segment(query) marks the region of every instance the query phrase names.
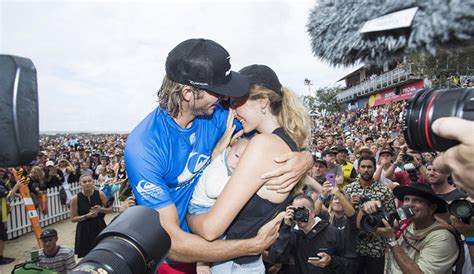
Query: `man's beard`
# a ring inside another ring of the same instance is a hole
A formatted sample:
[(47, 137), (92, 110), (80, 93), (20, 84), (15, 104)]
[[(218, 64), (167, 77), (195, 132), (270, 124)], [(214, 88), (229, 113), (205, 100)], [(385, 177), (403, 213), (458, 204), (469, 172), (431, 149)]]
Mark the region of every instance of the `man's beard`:
[(373, 174), (368, 175), (366, 174), (361, 174), (361, 178), (366, 181), (369, 181), (373, 179)]

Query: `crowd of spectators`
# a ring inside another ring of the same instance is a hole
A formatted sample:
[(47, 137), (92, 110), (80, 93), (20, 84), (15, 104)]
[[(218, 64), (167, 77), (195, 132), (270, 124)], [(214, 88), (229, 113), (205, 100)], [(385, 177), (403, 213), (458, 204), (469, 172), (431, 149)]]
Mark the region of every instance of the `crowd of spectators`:
[[(385, 205), (385, 209), (389, 211), (404, 204), (392, 192), (397, 186), (409, 186), (416, 182), (430, 185), (435, 193), (447, 200), (451, 200), (468, 197), (461, 189), (454, 187), (448, 174), (442, 174), (433, 167), (432, 162), (436, 155), (432, 153), (420, 153), (408, 149), (402, 131), (402, 113), (406, 103), (401, 101), (370, 108), (366, 108), (350, 112), (312, 117), (314, 122), (310, 147), (314, 157), (314, 166), (309, 175), (322, 187), (314, 189), (308, 187), (289, 209), (280, 233), (284, 238), (279, 239), (266, 256), (266, 261), (272, 265), (267, 268), (275, 273), (290, 273), (295, 270), (310, 273), (348, 273), (348, 267), (355, 273), (378, 273), (381, 264), (386, 264), (389, 239), (360, 230), (356, 218), (366, 200), (379, 200)], [(123, 154), (127, 136), (116, 134), (83, 134), (77, 135), (60, 134), (40, 136), (40, 153), (33, 165), (23, 167), (30, 180), (28, 187), (33, 197), (38, 197), (49, 188), (58, 187), (65, 188), (64, 204), (68, 207), (72, 197), (69, 185), (78, 181), (81, 175), (91, 175), (98, 190), (107, 185), (121, 185), (120, 191), (125, 191), (127, 180), (126, 169)], [(308, 237), (316, 237), (319, 243), (330, 241), (326, 244), (311, 245), (311, 254), (305, 254), (309, 259), (305, 258), (295, 245), (302, 246), (302, 241), (297, 239), (306, 233)], [(293, 209), (305, 205), (309, 208), (310, 218), (309, 226), (302, 223), (293, 222)], [(12, 189), (17, 181), (9, 169), (2, 169), (0, 181), (8, 189)], [(298, 227), (304, 231), (292, 237), (293, 226)], [(374, 157), (373, 171), (365, 173), (370, 167), (370, 157)], [(345, 242), (346, 249), (342, 251), (338, 241)], [(340, 235), (329, 235), (339, 230), (345, 231)], [(324, 234), (317, 236), (317, 230), (325, 230)], [(293, 259), (291, 254), (287, 254), (289, 249), (294, 250)], [(470, 265), (469, 252), (465, 259), (469, 263), (468, 272)], [(34, 198), (39, 206), (41, 198)], [(299, 264), (307, 264), (302, 268), (294, 265)], [(328, 224), (320, 223), (320, 220), (327, 220)], [(453, 262), (449, 260), (449, 269), (453, 266)], [(326, 229), (327, 224), (336, 228)], [(285, 256), (285, 261), (278, 261)], [(366, 183), (371, 186), (365, 189)], [(310, 231), (313, 226), (317, 229)]]
[[(23, 175), (27, 178), (30, 195), (37, 209), (45, 215), (48, 215), (47, 200), (47, 190), (53, 188), (59, 192), (61, 203), (69, 208), (73, 195), (71, 191), (72, 184), (78, 182), (82, 175), (88, 175), (92, 177), (96, 189), (102, 190), (109, 199), (113, 196), (113, 192), (120, 191), (121, 200), (125, 200), (130, 193), (123, 153), (126, 141), (126, 135), (116, 134), (81, 134), (77, 135), (65, 134), (58, 134), (54, 135), (42, 135), (39, 141), (40, 145), (40, 151), (35, 162), (29, 165), (14, 168), (18, 170), (22, 169)], [(6, 190), (17, 190), (19, 186), (13, 172), (13, 168), (0, 168), (0, 185)], [(0, 264), (13, 262), (13, 258), (3, 257), (3, 243), (0, 247)], [(6, 229), (0, 242), (1, 243), (7, 240)], [(8, 197), (6, 207), (10, 208), (9, 204), (13, 197)], [(21, 198), (20, 194), (15, 192), (14, 196)], [(3, 218), (3, 226), (5, 227), (6, 218)]]

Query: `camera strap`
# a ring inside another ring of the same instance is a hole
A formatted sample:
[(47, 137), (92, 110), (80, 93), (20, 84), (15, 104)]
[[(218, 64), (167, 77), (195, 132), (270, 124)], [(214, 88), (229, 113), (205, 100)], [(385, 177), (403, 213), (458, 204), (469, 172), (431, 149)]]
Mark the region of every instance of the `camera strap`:
[(410, 247), (415, 249), (419, 254), (420, 250), (411, 244), (409, 240), (416, 241), (420, 241), (424, 239), (431, 233), (438, 230), (448, 230), (455, 238), (459, 251), (458, 256), (453, 265), (457, 269), (452, 273), (461, 273), (465, 260), (464, 243), (459, 234), (453, 227), (443, 220), (435, 216), (436, 221), (439, 224), (428, 231), (422, 234), (418, 235), (409, 235), (408, 238), (405, 234), (405, 232), (410, 233), (405, 230), (402, 234), (404, 240)]

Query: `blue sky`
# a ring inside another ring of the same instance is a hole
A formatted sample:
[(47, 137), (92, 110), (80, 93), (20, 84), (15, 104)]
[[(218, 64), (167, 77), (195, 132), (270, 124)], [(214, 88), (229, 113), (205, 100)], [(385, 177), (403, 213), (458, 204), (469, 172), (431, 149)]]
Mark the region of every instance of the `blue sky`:
[(333, 68), (317, 59), (312, 54), (305, 26), (308, 19), (309, 10), (314, 5), (314, 1), (184, 1), (141, 1), (137, 2), (117, 1), (18, 1), (0, 0), (0, 54), (11, 54), (30, 58), (37, 68), (39, 89), (40, 131), (129, 131), (157, 105), (154, 93), (160, 86), (164, 72), (164, 63), (168, 52), (177, 44), (185, 39), (202, 37), (214, 40), (222, 45), (230, 52), (233, 71), (254, 63), (267, 64), (276, 71), (282, 83), (300, 94), (308, 94), (308, 88), (302, 84), (306, 77), (313, 81), (313, 91), (319, 87), (335, 85), (336, 81), (354, 68)]

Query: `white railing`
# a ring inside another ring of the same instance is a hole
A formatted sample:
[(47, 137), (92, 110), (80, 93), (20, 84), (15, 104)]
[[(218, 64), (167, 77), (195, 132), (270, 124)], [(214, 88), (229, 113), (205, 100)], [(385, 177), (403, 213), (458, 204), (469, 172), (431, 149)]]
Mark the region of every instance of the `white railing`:
[[(11, 207), (12, 209), (8, 217), (7, 228), (8, 240), (30, 232), (32, 231), (31, 224), (25, 209), (23, 199), (16, 197), (11, 203)], [(40, 210), (37, 210), (40, 221), (41, 227), (44, 227), (49, 225), (69, 218), (70, 214), (68, 206), (61, 204), (59, 196), (59, 188), (55, 187), (47, 190), (48, 208), (47, 214), (43, 214)], [(118, 191), (115, 195), (115, 200), (113, 206), (113, 211), (117, 212), (121, 205), (121, 203), (118, 198)], [(77, 182), (71, 184), (71, 189), (72, 195), (78, 194), (80, 187), (78, 182)]]
[[(346, 90), (339, 93), (336, 97), (337, 102), (343, 102), (360, 97), (366, 96), (376, 92), (380, 90), (388, 88), (404, 82), (409, 79), (413, 74), (411, 64), (408, 64), (402, 67), (399, 67), (370, 79), (370, 78), (363, 82)], [(417, 77), (415, 77), (421, 79), (423, 78)]]

